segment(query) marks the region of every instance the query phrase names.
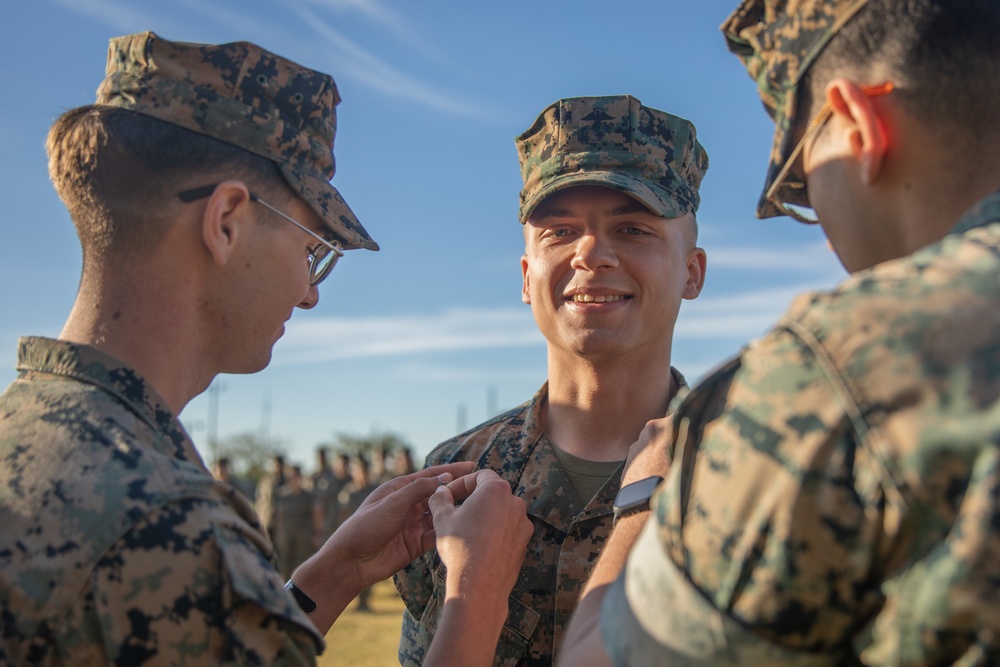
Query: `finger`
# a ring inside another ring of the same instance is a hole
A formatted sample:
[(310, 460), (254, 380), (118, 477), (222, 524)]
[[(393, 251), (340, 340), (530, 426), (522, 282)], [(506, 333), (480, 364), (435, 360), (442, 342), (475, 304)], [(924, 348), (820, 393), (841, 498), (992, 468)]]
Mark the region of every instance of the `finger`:
[(432, 466), (424, 469), (395, 479), (406, 483), (418, 479), (430, 477), (435, 477), (445, 474), (450, 475), (450, 478), (454, 478), (469, 474), (475, 467), (475, 461), (462, 461), (457, 462)]
[(656, 431), (664, 429), (671, 425), (672, 421), (672, 415), (666, 415), (666, 416), (649, 420), (646, 424), (644, 428)]
[(433, 518), (434, 524), (437, 525), (454, 511), (455, 507), (455, 500), (451, 491), (447, 485), (438, 487), (428, 500), (428, 505)]
[(658, 438), (663, 429), (660, 422), (664, 420), (658, 419), (648, 421), (640, 433), (636, 441), (631, 447), (635, 449), (644, 447)]
[(499, 482), (506, 484), (497, 474), (496, 472), (490, 469), (481, 469), (473, 473), (454, 480), (449, 483), (448, 487), (452, 494), (455, 502), (460, 502), (466, 499), (474, 492), (477, 487), (492, 483)]
[(393, 491), (382, 499), (380, 505), (383, 511), (389, 514), (407, 515), (411, 510), (419, 509), (421, 505), (441, 484), (439, 480), (432, 477), (416, 479)]
[[(375, 503), (416, 481), (437, 478), (438, 483), (447, 483), (457, 476), (466, 474), (474, 468), (475, 462), (465, 461), (434, 466), (407, 475), (394, 478), (377, 487), (364, 501), (363, 505)], [(425, 493), (429, 496), (433, 491), (433, 486)]]
[(383, 498), (388, 496), (404, 485), (402, 478), (396, 478), (387, 481), (381, 484), (368, 495), (363, 502), (362, 506), (377, 502)]

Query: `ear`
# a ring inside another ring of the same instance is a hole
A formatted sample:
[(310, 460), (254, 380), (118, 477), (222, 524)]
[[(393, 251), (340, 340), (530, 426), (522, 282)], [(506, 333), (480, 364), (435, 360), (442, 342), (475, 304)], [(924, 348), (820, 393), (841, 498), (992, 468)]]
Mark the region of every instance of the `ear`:
[(706, 252), (701, 247), (695, 247), (687, 252), (687, 279), (684, 289), (682, 293), (682, 297), (689, 300), (697, 298), (702, 290), (704, 284), (707, 262)]
[(875, 97), (867, 95), (858, 84), (843, 78), (838, 78), (831, 81), (827, 88), (827, 98), (835, 114), (847, 129), (847, 140), (852, 154), (860, 166), (860, 175), (862, 183), (869, 186), (877, 180), (886, 159), (889, 143), (886, 120), (887, 114)]
[(527, 304), (531, 304), (529, 289), (528, 264), (527, 255), (522, 255), (521, 259), (522, 283), (522, 293), (521, 298), (523, 303)]
[(231, 180), (220, 183), (210, 197), (203, 212), (201, 222), (202, 239), (215, 264), (222, 266), (228, 262), (232, 255), (242, 230), (242, 222), (252, 218), (250, 209), (252, 204), (248, 190), (244, 182)]

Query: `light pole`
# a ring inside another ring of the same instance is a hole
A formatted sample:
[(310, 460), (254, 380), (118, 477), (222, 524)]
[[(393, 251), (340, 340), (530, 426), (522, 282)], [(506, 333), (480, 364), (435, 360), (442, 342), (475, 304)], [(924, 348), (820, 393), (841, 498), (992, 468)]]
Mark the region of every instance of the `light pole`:
[(218, 426), (219, 398), (223, 390), (225, 390), (224, 383), (216, 377), (211, 384), (208, 390), (208, 422), (207, 433), (211, 455), (212, 465), (216, 463), (218, 459), (218, 436), (217, 438)]

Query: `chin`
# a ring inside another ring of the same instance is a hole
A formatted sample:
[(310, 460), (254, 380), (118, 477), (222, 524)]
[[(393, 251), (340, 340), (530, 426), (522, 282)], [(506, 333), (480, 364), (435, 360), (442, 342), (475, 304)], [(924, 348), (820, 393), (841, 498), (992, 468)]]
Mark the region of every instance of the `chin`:
[(222, 372), (230, 374), (240, 375), (253, 374), (264, 370), (270, 363), (272, 356), (272, 352), (269, 348), (266, 354), (258, 355), (252, 359), (245, 359), (237, 361), (237, 363), (232, 364), (232, 368), (222, 370)]
[(253, 367), (245, 372), (248, 374), (256, 373), (265, 369), (270, 363), (272, 358), (272, 353), (269, 349), (266, 356), (259, 360), (252, 366)]
[(611, 356), (617, 355), (627, 350), (620, 340), (614, 337), (609, 338), (594, 336), (575, 341), (573, 346), (573, 350), (576, 355), (585, 358)]

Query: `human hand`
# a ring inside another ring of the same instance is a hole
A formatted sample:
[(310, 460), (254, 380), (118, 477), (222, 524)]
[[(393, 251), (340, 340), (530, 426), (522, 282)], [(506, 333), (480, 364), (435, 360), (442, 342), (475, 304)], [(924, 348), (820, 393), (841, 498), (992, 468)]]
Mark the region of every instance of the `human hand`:
[(428, 499), (437, 537), (437, 550), (447, 570), (444, 608), (434, 638), (423, 663), (425, 667), (484, 666), (492, 664), (497, 642), (508, 612), (507, 600), (522, 565), (527, 544), (533, 532), (524, 501), (512, 495), (509, 484), (491, 470), (483, 469), (441, 487)]
[(338, 577), (353, 574), (357, 579), (358, 590), (389, 577), (435, 545), (434, 525), (428, 511), (427, 499), (441, 485), (472, 471), (475, 462), (460, 462), (432, 467), (385, 482), (372, 492), (361, 505), (335, 532), (321, 549), (320, 554), (329, 553), (328, 561)]
[(533, 533), (533, 525), (527, 516), (525, 502), (512, 494), (509, 484), (491, 470), (483, 469), (441, 487), (429, 498), (429, 506), (433, 516), (438, 552), (447, 569), (446, 598), (476, 599), (479, 604), (494, 604), (502, 607), (505, 616), (508, 595), (516, 580), (524, 558), (526, 547)]
[(648, 421), (641, 432), (636, 442), (630, 447), (622, 477), (621, 486), (653, 476), (659, 476), (665, 479), (669, 470), (670, 462), (668, 455), (672, 439), (672, 431), (673, 425), (672, 416), (665, 417)]

